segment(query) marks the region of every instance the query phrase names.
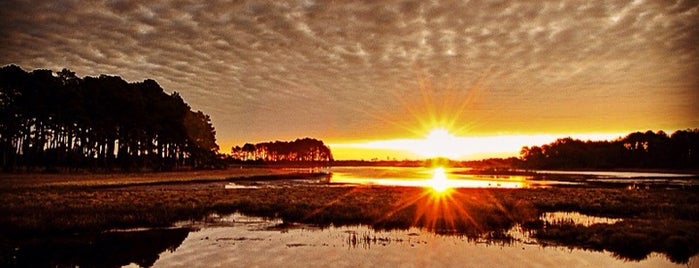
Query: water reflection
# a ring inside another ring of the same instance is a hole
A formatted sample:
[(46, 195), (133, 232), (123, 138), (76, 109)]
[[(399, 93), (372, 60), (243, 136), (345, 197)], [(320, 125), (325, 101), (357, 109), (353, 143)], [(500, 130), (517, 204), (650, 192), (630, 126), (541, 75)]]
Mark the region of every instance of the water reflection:
[[(594, 267), (620, 267), (635, 266), (662, 267), (683, 267), (683, 265), (672, 263), (659, 254), (651, 254), (641, 263), (615, 258), (610, 253), (598, 251), (572, 250), (566, 247), (545, 246), (535, 243), (527, 232), (517, 226), (510, 228), (508, 232), (524, 238), (502, 241), (483, 238), (476, 239), (458, 235), (440, 235), (415, 227), (400, 230), (382, 231), (366, 226), (331, 226), (322, 228), (301, 224), (280, 226), (279, 221), (272, 221), (235, 214), (226, 218), (227, 225), (217, 224), (191, 233), (176, 251), (163, 252), (154, 267), (188, 266), (257, 267), (321, 267), (325, 266), (342, 267), (396, 266), (445, 267), (537, 267), (556, 265), (584, 265)], [(695, 256), (688, 264), (694, 265), (698, 262)]]
[(424, 185), (422, 190), (405, 192), (395, 203), (391, 204), (390, 209), (372, 225), (376, 229), (403, 229), (413, 227), (418, 227), (439, 234), (453, 234), (462, 235), (472, 238), (478, 238), (486, 236), (506, 238), (504, 231), (518, 223), (536, 220), (537, 212), (531, 205), (522, 203), (518, 204), (502, 203), (494, 197), (485, 192), (474, 195), (469, 195), (457, 189), (454, 182), (445, 178), (443, 173), (438, 170), (432, 180), (423, 181), (413, 186)]
[(433, 190), (434, 190), (439, 193), (442, 193), (449, 189), (454, 187), (447, 178), (445, 171), (443, 168), (438, 168), (434, 169), (434, 174), (432, 178), (429, 183)]
[(429, 187), (441, 192), (449, 188), (518, 188), (541, 187), (546, 185), (546, 181), (528, 181), (528, 176), (508, 175), (504, 176), (464, 174), (463, 169), (438, 167), (436, 168), (378, 168), (374, 167), (370, 170), (365, 170), (365, 168), (337, 168), (333, 170), (333, 174), (329, 183), (342, 184), (375, 185), (388, 186), (421, 187)]
[(440, 187), (449, 188), (537, 188), (560, 187), (626, 187), (630, 189), (667, 188), (691, 189), (699, 187), (698, 175), (688, 174), (595, 171), (521, 171), (507, 172), (487, 175), (481, 174), (469, 168), (436, 168), (414, 167), (333, 167), (330, 183), (339, 184), (421, 187), (433, 187), (436, 177), (441, 178)]
[(174, 252), (191, 231), (187, 228), (176, 228), (174, 229), (162, 229), (123, 231), (116, 231), (97, 234), (77, 234), (51, 235), (39, 237), (6, 238), (2, 242), (0, 264), (18, 267), (120, 267), (131, 264), (135, 264), (142, 267), (152, 266), (158, 259), (160, 254), (165, 251)]
[(575, 212), (547, 212), (542, 214), (541, 219), (544, 223), (549, 224), (565, 224), (580, 225), (588, 227), (594, 224), (613, 224), (622, 221), (622, 219), (618, 218), (599, 217), (586, 215)]
[[(6, 266), (29, 267), (118, 267), (131, 264), (143, 267), (202, 266), (280, 266), (293, 267), (324, 266), (349, 267), (382, 265), (395, 266), (473, 266), (504, 267), (543, 266), (554, 263), (560, 265), (585, 263), (597, 267), (617, 267), (642, 265), (652, 267), (692, 266), (697, 264), (699, 259), (678, 248), (679, 252), (666, 252), (667, 256), (650, 252), (658, 250), (634, 244), (648, 244), (649, 238), (643, 241), (631, 240), (618, 249), (612, 240), (598, 248), (557, 240), (548, 231), (567, 235), (585, 235), (585, 230), (624, 223), (618, 219), (588, 216), (577, 213), (557, 212), (546, 213), (522, 224), (503, 225), (496, 229), (500, 216), (489, 218), (482, 212), (467, 212), (472, 208), (456, 207), (447, 195), (433, 195), (426, 191), (423, 197), (431, 202), (415, 201), (414, 210), (416, 216), (406, 228), (381, 229), (376, 226), (356, 225), (339, 226), (333, 225), (322, 227), (238, 214), (226, 215), (212, 215), (203, 221), (177, 223), (179, 228), (110, 232), (93, 235), (69, 235), (29, 239), (20, 243), (3, 241), (4, 245), (18, 245), (2, 251), (2, 263)], [(455, 232), (454, 227), (459, 224), (469, 225), (475, 229), (473, 233)], [(541, 220), (545, 227), (533, 227), (527, 224)], [(468, 221), (448, 221), (451, 212), (455, 218), (466, 218)], [(612, 234), (612, 238), (626, 241), (623, 235)], [(519, 223), (521, 219), (512, 212), (509, 216)]]

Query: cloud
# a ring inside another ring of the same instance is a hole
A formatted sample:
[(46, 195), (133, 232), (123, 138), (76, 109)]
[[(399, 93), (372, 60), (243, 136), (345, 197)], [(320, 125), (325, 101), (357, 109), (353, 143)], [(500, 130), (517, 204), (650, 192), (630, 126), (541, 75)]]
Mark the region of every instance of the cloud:
[[(0, 64), (16, 63), (28, 69), (69, 67), (80, 75), (116, 74), (132, 81), (154, 78), (168, 90), (180, 92), (193, 107), (211, 114), (221, 139), (245, 140), (275, 138), (291, 138), (304, 135), (353, 136), (357, 131), (366, 136), (396, 127), (382, 118), (400, 119), (405, 110), (396, 96), (406, 99), (420, 98), (419, 79), (431, 80), (436, 91), (448, 86), (464, 95), (480, 77), (486, 76), (482, 91), (466, 118), (484, 121), (505, 116), (508, 110), (520, 111), (511, 120), (529, 120), (560, 127), (572, 126), (569, 119), (584, 120), (588, 114), (605, 115), (607, 125), (627, 120), (625, 110), (640, 112), (632, 128), (654, 125), (646, 119), (662, 105), (663, 117), (678, 127), (696, 127), (699, 122), (688, 118), (698, 110), (687, 106), (687, 99), (697, 99), (697, 49), (699, 4), (695, 1), (533, 1), (521, 2), (499, 1), (367, 1), (363, 3), (312, 1), (141, 1), (119, 0), (86, 2), (80, 1), (10, 1), (0, 2), (0, 43), (4, 52), (0, 55)], [(519, 131), (504, 119), (502, 123), (488, 121), (473, 131)], [(595, 102), (631, 98), (624, 107), (598, 106)], [(576, 103), (580, 113), (569, 110)]]

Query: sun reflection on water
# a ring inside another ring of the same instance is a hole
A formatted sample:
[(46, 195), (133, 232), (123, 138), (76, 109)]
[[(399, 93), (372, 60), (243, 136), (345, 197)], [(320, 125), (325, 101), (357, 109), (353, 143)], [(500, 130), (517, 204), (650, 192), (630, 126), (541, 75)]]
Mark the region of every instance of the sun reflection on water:
[[(487, 229), (480, 223), (486, 218), (492, 218), (504, 213), (509, 216), (508, 211), (491, 198), (483, 198), (489, 196), (486, 191), (481, 193), (481, 198), (472, 196), (464, 196), (458, 188), (517, 188), (530, 187), (525, 176), (482, 176), (464, 173), (465, 169), (440, 167), (428, 168), (379, 168), (373, 167), (372, 169), (358, 168), (338, 169), (346, 172), (334, 172), (330, 182), (341, 184), (410, 187), (420, 187), (420, 191), (406, 191), (407, 195), (394, 204), (392, 211), (388, 212), (381, 221), (391, 221), (395, 218), (401, 218), (406, 211), (412, 211), (411, 226), (420, 226), (439, 233), (446, 233), (463, 232), (475, 234), (481, 233)], [(480, 209), (475, 215), (471, 211), (473, 207), (487, 207), (494, 213), (484, 213)]]
[(434, 174), (431, 180), (430, 181), (430, 185), (433, 190), (438, 193), (443, 193), (449, 189), (450, 187), (451, 189), (450, 183), (447, 178), (444, 168), (440, 167), (434, 169)]
[(439, 167), (434, 168), (405, 168), (387, 171), (382, 171), (376, 168), (375, 172), (366, 172), (362, 169), (344, 169), (338, 172), (334, 171), (329, 183), (342, 184), (374, 185), (385, 186), (420, 187), (430, 189), (438, 193), (442, 193), (455, 188), (526, 188), (532, 186), (525, 176), (485, 176), (461, 173), (459, 169)]

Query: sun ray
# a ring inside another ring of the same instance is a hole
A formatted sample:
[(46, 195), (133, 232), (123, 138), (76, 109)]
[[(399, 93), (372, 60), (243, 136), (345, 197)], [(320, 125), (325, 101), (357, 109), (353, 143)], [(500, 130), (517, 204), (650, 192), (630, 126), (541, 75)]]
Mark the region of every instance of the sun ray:
[(361, 191), (360, 186), (355, 186), (345, 193), (336, 197), (336, 198), (328, 202), (317, 208), (306, 214), (302, 219), (306, 220), (314, 216), (319, 214), (334, 205), (340, 202), (345, 198)]
[[(463, 205), (456, 205), (452, 207), (457, 211), (460, 216), (468, 220), (478, 232), (482, 232), (483, 230), (482, 225), (470, 215), (467, 211)], [(452, 203), (456, 204), (457, 200), (461, 200), (466, 197), (464, 196), (459, 192), (457, 191), (452, 194), (448, 196)]]
[[(401, 114), (403, 120), (411, 118), (416, 121), (418, 128), (405, 128), (413, 134), (424, 135), (425, 131), (438, 127), (450, 129), (457, 129), (456, 126), (470, 125), (470, 122), (464, 122), (463, 117), (468, 114), (468, 109), (483, 89), (484, 82), (489, 75), (492, 68), (488, 68), (470, 87), (462, 88), (455, 85), (455, 81), (445, 81), (439, 87), (426, 77), (423, 72), (416, 69), (417, 93), (419, 97), (410, 100), (409, 95), (404, 92), (392, 92), (394, 97), (401, 106), (405, 112)], [(462, 126), (457, 133), (461, 134)]]
[(464, 200), (465, 196), (454, 197), (460, 193), (457, 191), (452, 191), (436, 194), (432, 189), (424, 189), (418, 200), (414, 204), (416, 207), (413, 223), (414, 226), (421, 226), (430, 230), (442, 233), (455, 233), (464, 232), (474, 234), (483, 232), (483, 229), (476, 219), (472, 217), (463, 204), (458, 200)]
[(403, 195), (399, 200), (392, 204), (393, 209), (390, 210), (383, 215), (383, 217), (379, 218), (375, 224), (381, 222), (385, 221), (393, 216), (397, 213), (407, 208), (416, 204), (420, 200), (429, 195), (429, 192), (422, 191), (418, 194), (413, 194)]
[(471, 128), (476, 123), (474, 119), (472, 122), (461, 122), (461, 127), (457, 128), (454, 128), (455, 123), (456, 123), (461, 115), (467, 111), (467, 107), (475, 102), (476, 97), (484, 87), (482, 86), (484, 82), (489, 75), (493, 67), (489, 67), (484, 74), (480, 76), (476, 82), (466, 91), (466, 96), (464, 100), (459, 102), (456, 109), (453, 109), (453, 115), (451, 116), (453, 119), (453, 123), (449, 127), (454, 130), (457, 134), (462, 134), (468, 132), (468, 130), (464, 131), (464, 129)]
[[(412, 191), (408, 191), (396, 202), (392, 205), (392, 209), (384, 214), (384, 216), (379, 219), (376, 224), (389, 220), (395, 215), (408, 209), (412, 211), (412, 217), (411, 226), (416, 226), (440, 233), (465, 233), (475, 235), (485, 232), (478, 220), (470, 214), (465, 202), (467, 199), (471, 202), (481, 203), (490, 207), (494, 204), (487, 203), (479, 198), (473, 199), (467, 196), (462, 195), (458, 190), (448, 187), (443, 191), (438, 184), (432, 184), (428, 183), (418, 192)], [(443, 169), (437, 169), (432, 179), (439, 182), (444, 182), (449, 179), (444, 175)]]

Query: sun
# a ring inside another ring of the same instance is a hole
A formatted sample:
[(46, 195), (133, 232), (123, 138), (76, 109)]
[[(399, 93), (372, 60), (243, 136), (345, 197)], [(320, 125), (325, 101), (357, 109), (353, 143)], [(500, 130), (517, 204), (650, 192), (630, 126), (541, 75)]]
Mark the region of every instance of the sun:
[(449, 133), (446, 129), (442, 128), (435, 128), (430, 131), (426, 138), (429, 141), (438, 141), (455, 138), (454, 137), (454, 136)]
[(459, 144), (460, 140), (444, 128), (433, 128), (423, 140), (422, 140), (417, 148), (418, 153), (426, 157), (433, 158), (440, 157), (455, 158), (462, 154)]

